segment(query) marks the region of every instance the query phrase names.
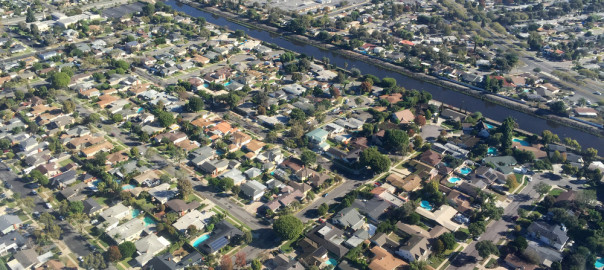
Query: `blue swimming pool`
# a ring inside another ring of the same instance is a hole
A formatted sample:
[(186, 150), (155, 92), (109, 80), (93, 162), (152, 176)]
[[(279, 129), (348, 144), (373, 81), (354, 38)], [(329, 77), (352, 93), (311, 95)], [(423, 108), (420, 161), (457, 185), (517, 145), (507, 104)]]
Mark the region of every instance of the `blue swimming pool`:
[(132, 218), (136, 218), (140, 213), (140, 210), (138, 209), (133, 209), (132, 212)]
[(231, 81), (229, 81), (225, 83), (224, 86), (227, 86), (231, 84)]
[(421, 207), (429, 211), (432, 211), (433, 209), (433, 208), (428, 201), (422, 200), (420, 204)]
[(469, 174), (472, 170), (472, 169), (468, 167), (464, 167), (460, 169), (460, 173), (463, 175), (465, 175)]
[(594, 266), (595, 266), (596, 269), (599, 269), (604, 268), (604, 258), (601, 257), (597, 259)]
[(209, 84), (208, 83), (204, 83), (203, 86), (204, 88), (208, 88), (209, 86)]
[(458, 177), (450, 177), (449, 179), (448, 177), (448, 182), (452, 183), (456, 183), (460, 181), (462, 179)]
[(156, 222), (153, 218), (149, 216), (145, 216), (143, 220), (145, 224), (145, 226), (155, 225), (156, 223)]
[(209, 232), (208, 234), (205, 234), (199, 237), (193, 242), (193, 246), (197, 248), (198, 246), (210, 237), (210, 236)]
[(95, 180), (91, 182), (93, 186), (98, 187), (98, 185), (100, 182), (100, 180)]
[(128, 185), (124, 185), (122, 186), (122, 190), (130, 190), (135, 188), (136, 187), (130, 184), (126, 184)]
[(487, 128), (487, 129), (491, 129), (495, 127), (494, 126), (490, 124), (486, 123), (485, 124)]
[(333, 265), (334, 267), (337, 266), (337, 260), (332, 258), (329, 258), (327, 262), (325, 263), (328, 265)]
[(497, 149), (494, 147), (489, 147), (487, 153), (487, 154), (492, 156), (497, 155)]
[(521, 139), (515, 138), (513, 138), (513, 141), (516, 142), (520, 143), (523, 146), (530, 146), (532, 145), (528, 142)]

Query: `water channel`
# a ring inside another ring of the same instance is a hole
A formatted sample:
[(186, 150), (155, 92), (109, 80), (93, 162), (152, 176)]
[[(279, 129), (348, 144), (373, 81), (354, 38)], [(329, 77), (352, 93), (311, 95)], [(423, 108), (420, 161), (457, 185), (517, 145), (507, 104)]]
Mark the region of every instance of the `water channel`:
[(604, 139), (588, 133), (550, 121), (530, 115), (448, 89), (408, 77), (373, 64), (365, 62), (328, 51), (303, 43), (291, 41), (263, 30), (253, 29), (237, 24), (226, 19), (173, 0), (164, 2), (176, 10), (194, 17), (204, 17), (207, 22), (233, 30), (244, 30), (250, 37), (270, 43), (292, 51), (312, 56), (316, 59), (329, 58), (331, 63), (340, 67), (357, 68), (364, 74), (373, 74), (379, 77), (391, 77), (396, 79), (398, 84), (408, 89), (424, 90), (431, 93), (434, 99), (468, 111), (480, 111), (484, 116), (500, 122), (509, 116), (513, 117), (521, 129), (538, 134), (545, 130), (550, 130), (561, 138), (570, 137), (577, 140), (584, 148), (592, 147), (598, 150), (601, 156), (604, 151)]

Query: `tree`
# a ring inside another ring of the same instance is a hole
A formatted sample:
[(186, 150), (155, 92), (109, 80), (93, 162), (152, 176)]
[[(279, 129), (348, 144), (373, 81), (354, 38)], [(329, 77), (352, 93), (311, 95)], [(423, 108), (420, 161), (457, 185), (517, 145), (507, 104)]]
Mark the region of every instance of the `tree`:
[(273, 229), (282, 239), (287, 240), (291, 240), (296, 238), (303, 232), (304, 226), (302, 222), (296, 217), (292, 215), (285, 215), (276, 220), (273, 225)]
[(136, 147), (132, 147), (130, 150), (130, 155), (133, 157), (139, 157), (140, 155), (139, 149)]
[(190, 181), (186, 179), (178, 179), (177, 184), (178, 191), (179, 191), (183, 198), (184, 199), (188, 198), (189, 195), (192, 194), (193, 190), (192, 185)]
[(540, 182), (534, 186), (534, 190), (536, 191), (542, 196), (546, 194), (550, 191), (551, 187), (551, 186), (543, 182)]
[(528, 242), (527, 242), (526, 238), (525, 238), (521, 236), (517, 236), (512, 243), (513, 246), (516, 247), (517, 250), (521, 252), (525, 250), (528, 246)]
[(443, 242), (445, 249), (449, 250), (454, 248), (456, 243), (456, 240), (454, 234), (450, 233), (444, 233), (439, 237), (439, 241), (440, 240)]
[(481, 241), (476, 244), (476, 249), (479, 253), (479, 255), (483, 258), (487, 258), (490, 254), (499, 255), (499, 251), (497, 247), (492, 241), (484, 240), (485, 241)]
[(44, 186), (48, 185), (49, 181), (49, 179), (37, 169), (35, 169), (30, 172), (29, 177), (33, 179), (35, 181)]
[(420, 260), (415, 260), (409, 264), (409, 270), (426, 270), (428, 269), (428, 265), (426, 261)]
[(506, 186), (507, 186), (509, 191), (512, 191), (516, 189), (519, 185), (518, 181), (517, 180), (515, 175), (513, 174), (512, 174), (508, 176), (506, 180)]
[(444, 244), (442, 240), (441, 239), (437, 239), (433, 249), (434, 253), (438, 254), (439, 255), (443, 253), (446, 249)]
[(475, 237), (479, 236), (480, 235), (485, 232), (486, 228), (484, 221), (475, 221), (477, 222), (472, 222), (468, 227), (468, 229), (471, 235)]
[(75, 214), (82, 213), (84, 209), (84, 206), (82, 201), (73, 201), (69, 203), (69, 209), (70, 213)]
[(262, 264), (259, 259), (254, 259), (251, 264), (252, 265), (252, 269), (255, 270), (261, 270), (262, 268)]
[(119, 245), (119, 250), (123, 258), (130, 258), (134, 255), (136, 251), (136, 247), (133, 242), (127, 241), (125, 241)]
[(512, 144), (514, 128), (515, 128), (515, 122), (512, 117), (507, 117), (499, 128), (499, 129), (503, 135), (502, 135), (500, 143), (501, 143), (502, 148), (507, 149), (511, 148)]
[(71, 80), (71, 78), (67, 73), (63, 72), (59, 72), (52, 74), (52, 75), (50, 79), (51, 87), (56, 89), (60, 89), (68, 86)]
[(584, 161), (587, 163), (591, 163), (591, 161), (592, 161), (596, 158), (598, 154), (598, 150), (590, 147), (591, 148), (587, 148), (583, 154)]
[(122, 256), (118, 247), (119, 246), (111, 246), (108, 251), (108, 257), (109, 261), (114, 262), (119, 261), (122, 257)]
[(316, 163), (317, 156), (316, 155), (313, 151), (305, 149), (302, 153), (301, 156), (301, 161), (307, 166)]
[(34, 12), (32, 8), (31, 7), (27, 9), (26, 16), (26, 22), (28, 23), (35, 22), (36, 20)]
[(226, 254), (222, 256), (220, 263), (220, 269), (223, 270), (232, 270), (233, 268), (233, 263), (230, 255)]
[(241, 251), (235, 255), (235, 265), (239, 267), (239, 268), (243, 268), (247, 264), (246, 253)]
[(118, 123), (123, 121), (123, 117), (122, 114), (118, 113), (111, 115), (111, 118), (114, 123)]
[(191, 97), (185, 107), (187, 111), (192, 112), (196, 112), (202, 110), (204, 107), (204, 100), (199, 97)]
[(326, 203), (322, 203), (318, 208), (318, 212), (319, 216), (323, 216), (327, 213), (329, 208), (327, 204)]
[(155, 12), (155, 5), (148, 3), (142, 8), (142, 14), (145, 16), (150, 16), (154, 14)]
[(101, 118), (99, 117), (101, 116), (96, 113), (93, 113), (87, 116), (89, 117), (86, 118), (86, 122), (91, 124), (95, 124), (99, 122), (100, 122)]
[(381, 173), (387, 171), (390, 167), (391, 163), (390, 159), (386, 156), (381, 154), (375, 147), (370, 147), (372, 148), (367, 148), (361, 152), (360, 159), (360, 164), (371, 167), (372, 170), (376, 173)]
[(75, 104), (72, 100), (64, 100), (62, 106), (62, 111), (65, 113), (72, 113), (75, 109), (76, 105)]
[(393, 129), (391, 130), (387, 130), (385, 133), (385, 144), (388, 145), (388, 148), (393, 149), (397, 152), (398, 152), (404, 155), (407, 152), (409, 144), (409, 137), (407, 133), (405, 131), (397, 129)]
[(158, 117), (159, 123), (164, 127), (168, 127), (175, 123), (175, 121), (174, 117), (171, 113), (163, 111), (160, 111)]
[(552, 102), (548, 104), (550, 108), (550, 110), (556, 114), (566, 114), (567, 110), (567, 108), (566, 104), (562, 101), (555, 101), (557, 102)]

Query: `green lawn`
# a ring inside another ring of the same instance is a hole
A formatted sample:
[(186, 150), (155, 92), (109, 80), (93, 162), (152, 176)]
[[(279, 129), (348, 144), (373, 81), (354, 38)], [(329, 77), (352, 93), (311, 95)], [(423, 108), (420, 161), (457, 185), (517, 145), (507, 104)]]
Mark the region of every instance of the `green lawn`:
[(73, 160), (69, 158), (70, 159), (67, 159), (63, 161), (59, 162), (59, 164), (62, 168), (63, 167), (69, 164), (74, 163), (74, 161)]
[(107, 202), (110, 199), (103, 197), (96, 197), (94, 198), (101, 206), (104, 205), (108, 205)]
[(554, 188), (549, 191), (549, 195), (551, 195), (555, 197), (559, 196), (559, 195), (565, 191), (565, 190), (558, 188)]

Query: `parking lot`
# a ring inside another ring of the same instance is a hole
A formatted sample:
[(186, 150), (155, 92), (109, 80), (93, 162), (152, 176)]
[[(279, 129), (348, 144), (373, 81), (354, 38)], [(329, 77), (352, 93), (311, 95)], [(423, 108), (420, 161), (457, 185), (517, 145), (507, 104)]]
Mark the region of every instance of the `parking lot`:
[(144, 3), (140, 2), (136, 2), (136, 3), (105, 9), (102, 14), (104, 17), (111, 18), (120, 18), (127, 14), (139, 12), (141, 12), (144, 5)]

